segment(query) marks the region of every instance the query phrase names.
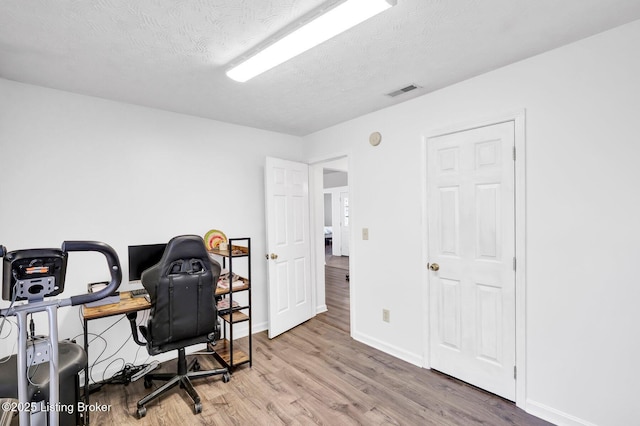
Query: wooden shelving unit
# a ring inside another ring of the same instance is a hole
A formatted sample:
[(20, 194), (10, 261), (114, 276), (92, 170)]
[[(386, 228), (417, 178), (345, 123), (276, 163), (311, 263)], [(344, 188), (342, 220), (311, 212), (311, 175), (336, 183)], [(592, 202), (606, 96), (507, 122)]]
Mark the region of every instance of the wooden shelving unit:
[[(251, 238), (235, 238), (228, 241), (229, 250), (212, 249), (210, 253), (222, 259), (223, 269), (227, 263), (230, 280), (234, 273), (234, 262), (246, 261), (246, 276), (241, 276), (235, 286), (231, 281), (228, 288), (217, 287), (215, 294), (217, 301), (228, 298), (228, 308), (219, 309), (218, 313), (224, 324), (222, 338), (215, 346), (209, 346), (217, 360), (232, 371), (239, 366), (248, 363), (250, 367), (252, 363), (251, 285)], [(248, 322), (248, 352), (239, 347), (234, 340), (234, 327), (238, 324)], [(247, 303), (239, 303), (234, 296), (242, 292), (247, 295)]]

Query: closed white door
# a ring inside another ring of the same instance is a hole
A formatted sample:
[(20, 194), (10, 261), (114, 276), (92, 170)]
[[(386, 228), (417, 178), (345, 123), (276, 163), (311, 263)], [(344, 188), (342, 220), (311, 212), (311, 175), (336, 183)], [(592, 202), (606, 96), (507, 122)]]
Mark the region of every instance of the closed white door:
[(428, 227), (431, 367), (510, 400), (515, 400), (515, 267), (514, 140), (514, 122), (507, 122), (431, 138), (427, 142), (427, 201)]
[(268, 277), (269, 339), (274, 337), (313, 317), (313, 305), (311, 289), (309, 225), (309, 201), (308, 168), (306, 164), (268, 157), (265, 166), (265, 181)]

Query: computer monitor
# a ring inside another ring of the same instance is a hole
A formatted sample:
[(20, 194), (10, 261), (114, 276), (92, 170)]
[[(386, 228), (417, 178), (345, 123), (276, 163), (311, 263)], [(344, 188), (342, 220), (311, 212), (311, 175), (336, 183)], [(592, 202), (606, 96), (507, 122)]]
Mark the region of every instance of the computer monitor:
[(128, 247), (129, 277), (129, 281), (140, 281), (142, 274), (145, 270), (159, 262), (164, 252), (166, 246), (166, 242), (161, 244), (135, 245)]

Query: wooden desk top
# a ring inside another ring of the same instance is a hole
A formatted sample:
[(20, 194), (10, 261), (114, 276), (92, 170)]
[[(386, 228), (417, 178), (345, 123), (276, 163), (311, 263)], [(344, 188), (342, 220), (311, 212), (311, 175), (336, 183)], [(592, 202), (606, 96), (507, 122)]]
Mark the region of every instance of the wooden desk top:
[(120, 292), (120, 302), (118, 303), (109, 304), (93, 307), (82, 306), (82, 314), (85, 320), (89, 320), (116, 315), (120, 314), (124, 314), (141, 310), (149, 309), (152, 305), (143, 297), (132, 297), (130, 291)]

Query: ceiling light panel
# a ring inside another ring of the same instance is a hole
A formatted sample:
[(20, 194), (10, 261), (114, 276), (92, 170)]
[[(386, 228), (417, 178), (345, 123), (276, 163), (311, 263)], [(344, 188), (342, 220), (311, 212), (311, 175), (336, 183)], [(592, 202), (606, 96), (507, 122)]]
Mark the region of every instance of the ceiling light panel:
[(244, 82), (306, 51), (343, 32), (380, 13), (396, 4), (396, 0), (347, 0), (275, 42), (251, 57), (226, 72), (228, 77), (239, 82)]

